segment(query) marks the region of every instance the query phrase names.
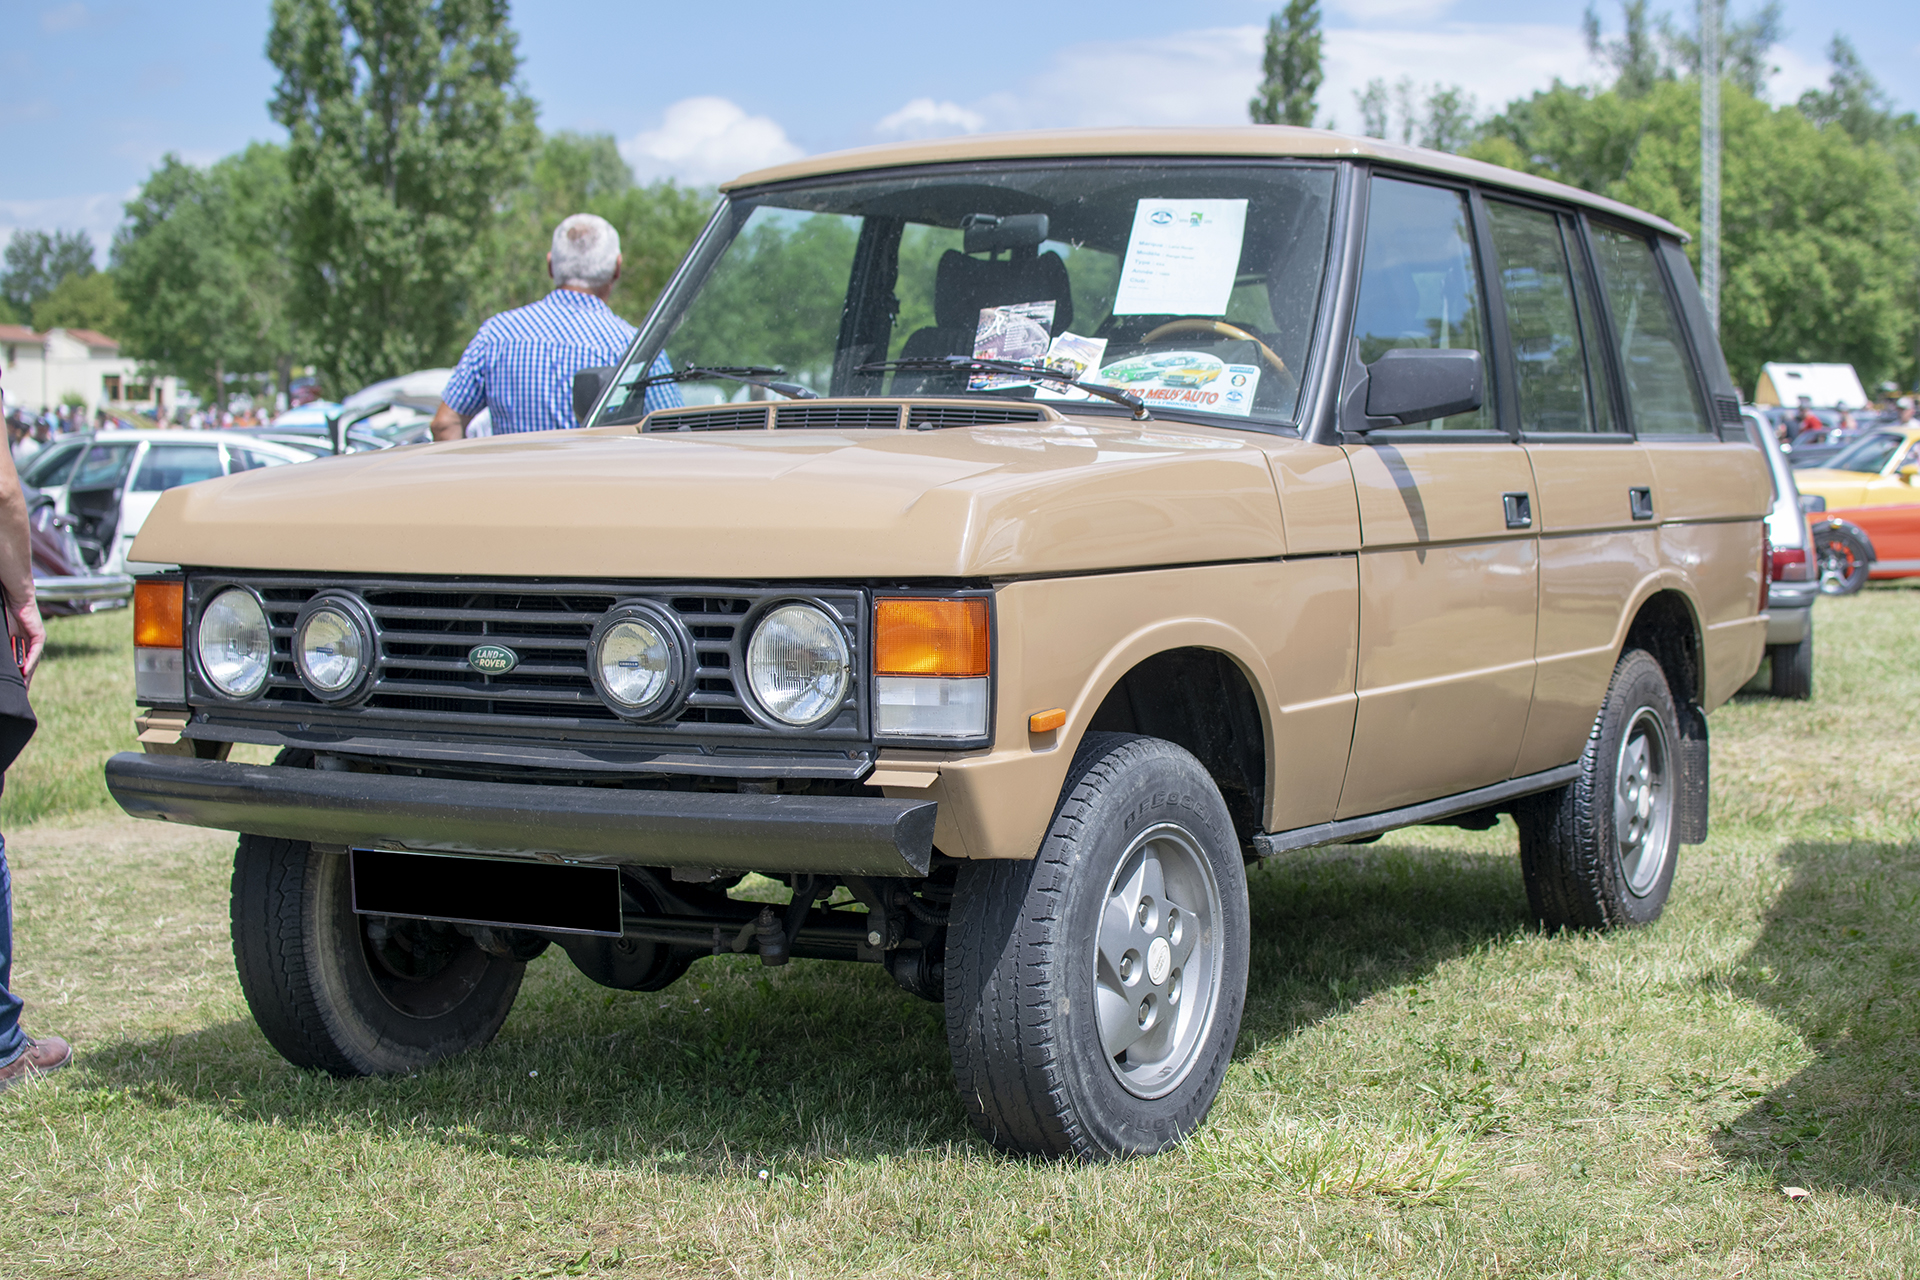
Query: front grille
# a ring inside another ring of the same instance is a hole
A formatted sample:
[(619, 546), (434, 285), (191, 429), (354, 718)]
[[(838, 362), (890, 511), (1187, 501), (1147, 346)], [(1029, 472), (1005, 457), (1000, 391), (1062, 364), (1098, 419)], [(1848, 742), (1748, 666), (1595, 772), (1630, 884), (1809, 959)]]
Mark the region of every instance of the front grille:
[[(742, 673), (748, 626), (771, 603), (802, 597), (823, 606), (842, 623), (859, 672), (864, 643), (865, 596), (854, 590), (625, 585), (388, 579), (339, 581), (296, 576), (193, 576), (188, 605), (195, 619), (205, 601), (230, 582), (252, 587), (266, 604), (275, 648), (266, 690), (254, 701), (223, 704), (253, 720), (265, 716), (356, 731), (437, 726), (451, 731), (626, 746), (717, 738), (846, 741), (866, 738), (863, 696), (858, 678), (836, 718), (803, 734), (768, 728), (749, 713)], [(668, 721), (640, 725), (621, 720), (603, 703), (588, 674), (590, 634), (602, 616), (618, 602), (651, 600), (674, 611), (692, 637), (695, 661), (691, 690), (682, 708)], [(309, 693), (299, 680), (291, 655), (294, 625), (301, 606), (323, 589), (347, 589), (364, 602), (376, 625), (377, 666), (366, 698), (346, 707), (326, 704)], [(471, 667), (467, 653), (478, 644), (503, 645), (518, 653), (519, 664), (506, 674), (488, 675)], [(223, 701), (195, 675), (198, 702), (219, 711)]]

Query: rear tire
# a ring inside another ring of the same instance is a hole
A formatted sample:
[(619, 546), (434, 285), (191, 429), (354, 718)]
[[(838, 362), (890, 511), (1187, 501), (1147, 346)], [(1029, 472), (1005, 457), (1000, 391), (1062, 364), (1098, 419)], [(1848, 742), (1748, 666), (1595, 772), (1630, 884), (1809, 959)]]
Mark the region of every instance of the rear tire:
[(1567, 786), (1531, 798), (1518, 809), (1523, 877), (1533, 915), (1548, 928), (1610, 929), (1648, 924), (1660, 916), (1670, 891), (1678, 854), (1680, 785), (1678, 719), (1669, 687), (1658, 661), (1641, 649), (1622, 655), (1579, 764), (1580, 776)]
[(352, 909), (348, 855), (316, 852), (304, 842), (241, 835), (232, 883), (231, 928), (237, 972), (250, 1009), (269, 1042), (294, 1065), (349, 1076), (402, 1072), (485, 1045), (498, 1033), (517, 995), (525, 967), (522, 961), (490, 955), (450, 924), (358, 915)]
[(1771, 666), (1771, 695), (1776, 698), (1802, 700), (1810, 698), (1813, 690), (1813, 657), (1814, 641), (1813, 620), (1809, 616), (1805, 637), (1796, 644), (1769, 646), (1767, 652)]
[(1870, 548), (1858, 535), (1846, 528), (1824, 523), (1814, 527), (1813, 534), (1821, 593), (1832, 595), (1850, 595), (1858, 593), (1867, 582), (1872, 561)]
[(1210, 777), (1188, 751), (1165, 741), (1122, 734), (1090, 733), (1076, 753), (1053, 821), (1034, 860), (969, 862), (959, 870), (945, 961), (946, 1018), (957, 1088), (973, 1122), (991, 1143), (1009, 1152), (1086, 1160), (1157, 1152), (1179, 1143), (1205, 1119), (1220, 1086), (1238, 1034), (1246, 987), (1249, 915), (1243, 860), (1229, 813)]

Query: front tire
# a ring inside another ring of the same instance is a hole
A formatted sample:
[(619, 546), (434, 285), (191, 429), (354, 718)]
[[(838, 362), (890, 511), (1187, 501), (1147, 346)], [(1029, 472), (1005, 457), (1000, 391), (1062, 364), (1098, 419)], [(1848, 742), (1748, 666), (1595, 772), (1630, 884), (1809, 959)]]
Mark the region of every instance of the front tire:
[(1679, 827), (1678, 719), (1669, 687), (1658, 661), (1641, 649), (1622, 655), (1579, 764), (1580, 777), (1562, 788), (1531, 798), (1518, 812), (1523, 876), (1533, 915), (1548, 928), (1610, 929), (1651, 923), (1662, 913), (1677, 862)]
[(1245, 997), (1249, 915), (1244, 867), (1229, 813), (1215, 785), (1192, 755), (1170, 742), (1121, 734), (1089, 734), (1077, 752), (1050, 828), (1034, 860), (967, 863), (959, 872), (946, 954), (945, 993), (948, 1036), (959, 1092), (973, 1122), (991, 1143), (1010, 1152), (1086, 1160), (1158, 1152), (1179, 1143), (1205, 1119), (1220, 1086), (1237, 1037)]
[(232, 883), (231, 930), (237, 971), (250, 1009), (269, 1042), (294, 1065), (346, 1076), (398, 1073), (486, 1045), (498, 1033), (517, 995), (525, 967), (522, 961), (491, 955), (451, 926), (434, 922), (357, 915), (352, 908), (348, 855), (316, 852), (304, 842), (241, 835)]

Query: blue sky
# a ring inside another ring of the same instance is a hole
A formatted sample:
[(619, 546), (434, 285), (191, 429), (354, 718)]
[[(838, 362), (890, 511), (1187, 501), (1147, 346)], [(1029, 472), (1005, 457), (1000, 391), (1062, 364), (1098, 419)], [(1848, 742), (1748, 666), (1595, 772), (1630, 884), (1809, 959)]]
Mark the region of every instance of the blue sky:
[[(1061, 125), (1240, 122), (1258, 76), (1260, 32), (1275, 1), (1192, 0), (965, 7), (819, 1), (804, 8), (755, 0), (716, 4), (549, 0), (515, 5), (526, 87), (540, 104), (543, 127), (612, 132), (641, 176), (708, 182), (794, 155), (940, 132)], [(124, 201), (168, 150), (204, 164), (253, 140), (280, 137), (265, 110), (274, 75), (263, 54), (269, 7), (265, 0), (0, 0), (9, 37), (0, 53), (0, 140), (6, 158), (0, 192), (0, 234), (22, 227), (85, 227), (103, 250)], [(1581, 0), (1324, 0), (1328, 79), (1320, 109), (1347, 129), (1359, 125), (1352, 94), (1372, 76), (1463, 85), (1486, 111), (1553, 79), (1596, 79), (1579, 37)], [(1910, 0), (1787, 1), (1772, 98), (1783, 102), (1825, 79), (1824, 48), (1836, 29), (1848, 35), (1901, 109), (1920, 110), (1920, 4)], [(1690, 23), (1693, 6), (1656, 2)], [(1601, 17), (1617, 27), (1618, 5), (1607, 0)], [(1729, 0), (1735, 18), (1753, 8), (1752, 0)]]

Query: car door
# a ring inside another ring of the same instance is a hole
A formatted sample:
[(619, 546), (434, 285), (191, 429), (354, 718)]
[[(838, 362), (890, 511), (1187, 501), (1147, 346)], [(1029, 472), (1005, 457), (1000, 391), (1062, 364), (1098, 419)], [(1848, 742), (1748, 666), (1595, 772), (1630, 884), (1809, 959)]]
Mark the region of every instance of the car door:
[[(1532, 476), (1525, 450), (1502, 428), (1479, 245), (1469, 195), (1461, 189), (1375, 173), (1365, 186), (1366, 225), (1343, 409), (1350, 458), (1361, 517), (1360, 617), (1355, 730), (1338, 817), (1359, 816), (1500, 782), (1512, 776), (1532, 697), (1537, 599)], [(1365, 367), (1390, 349), (1466, 348), (1480, 351), (1488, 372), (1486, 401), (1479, 410), (1411, 428), (1351, 434), (1364, 421)]]
[(224, 470), (219, 441), (187, 441), (149, 442), (128, 484), (122, 501), (116, 543), (116, 553), (108, 566), (116, 570), (124, 562), (126, 552), (165, 490), (223, 475)]
[(98, 566), (111, 559), (120, 515), (120, 502), (125, 478), (140, 444), (134, 441), (95, 441), (88, 444), (69, 480), (65, 511), (76, 519), (81, 543)]
[(1538, 489), (1540, 601), (1533, 701), (1516, 771), (1524, 775), (1578, 759), (1613, 673), (1622, 607), (1655, 568), (1657, 553), (1652, 463), (1621, 415), (1578, 221), (1566, 212), (1489, 197), (1486, 206), (1521, 433)]
[[(1696, 693), (1712, 706), (1751, 676), (1748, 641), (1719, 645), (1711, 634), (1725, 627), (1734, 636), (1756, 616), (1763, 524), (1772, 496), (1765, 457), (1739, 431), (1723, 440), (1716, 426), (1722, 412), (1737, 420), (1739, 406), (1700, 307), (1697, 292), (1677, 245), (1661, 244), (1644, 232), (1588, 219), (1588, 232), (1606, 309), (1612, 351), (1632, 428), (1652, 464), (1659, 564), (1688, 583), (1709, 650), (1701, 689), (1675, 693), (1682, 704)], [(1726, 387), (1725, 404), (1709, 404), (1708, 376)], [(1699, 340), (1692, 340), (1680, 290), (1687, 290)]]
[(1920, 469), (1920, 434), (1905, 436), (1880, 472), (1863, 486), (1859, 510), (1848, 515), (1862, 525), (1874, 542), (1874, 570), (1905, 573), (1920, 572)]

